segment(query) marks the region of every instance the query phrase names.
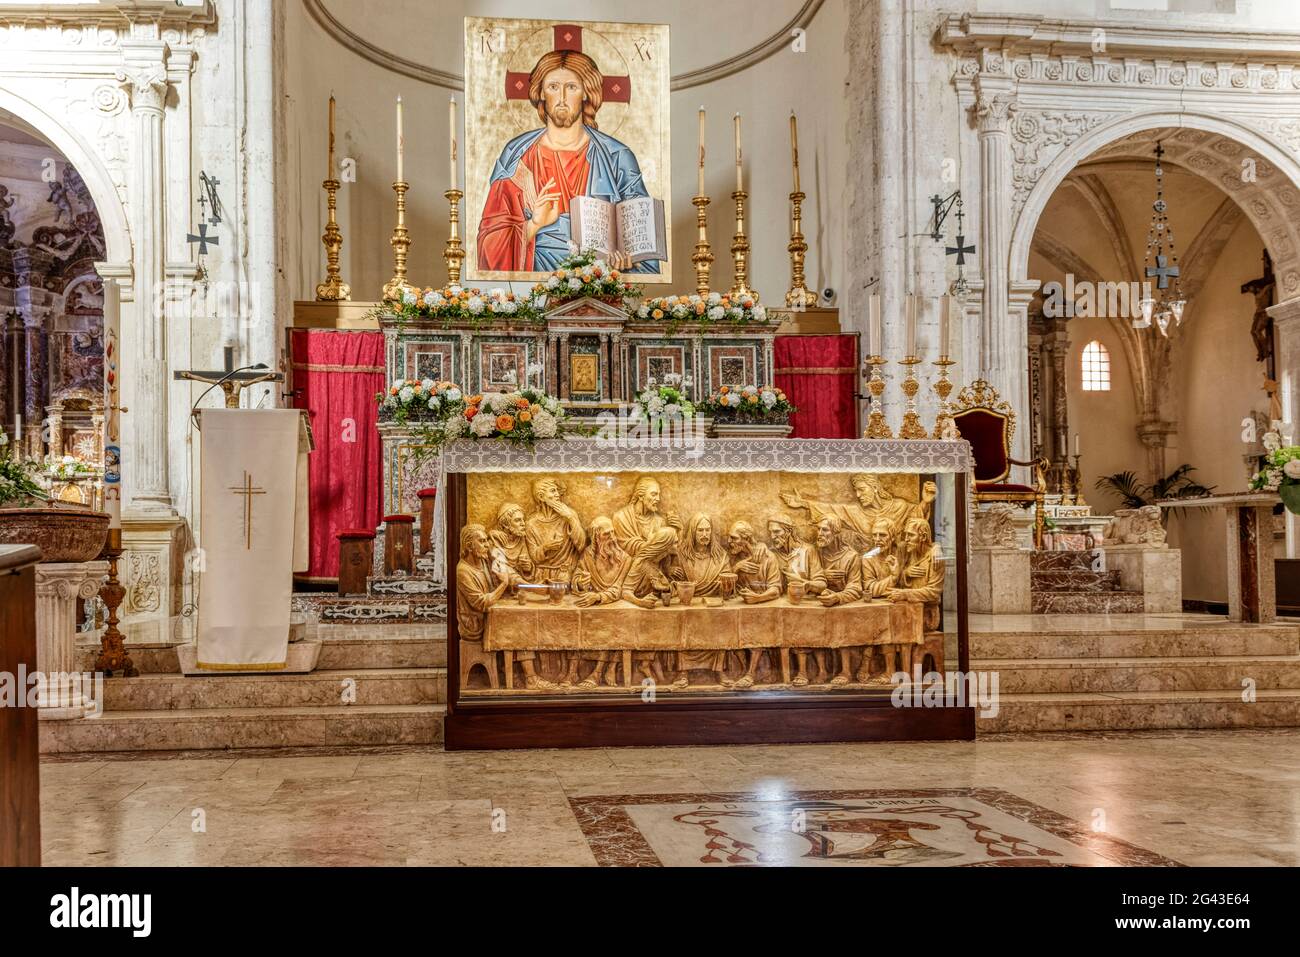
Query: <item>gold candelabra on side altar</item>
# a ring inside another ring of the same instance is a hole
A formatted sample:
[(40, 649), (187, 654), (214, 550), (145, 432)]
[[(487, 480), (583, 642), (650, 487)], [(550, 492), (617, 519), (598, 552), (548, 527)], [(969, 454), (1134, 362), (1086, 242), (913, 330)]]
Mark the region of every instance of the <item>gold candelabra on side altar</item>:
[(954, 386), (949, 377), (949, 367), (957, 363), (947, 355), (942, 355), (932, 363), (939, 368), (938, 378), (933, 387), (939, 398), (939, 407), (933, 434), (934, 439), (960, 439), (960, 434), (956, 428), (948, 398)]
[(731, 195), (735, 202), (736, 216), (736, 229), (730, 249), (734, 264), (734, 277), (732, 286), (729, 291), (729, 295), (734, 298), (748, 294), (758, 298), (756, 292), (747, 285), (747, 263), (750, 247), (745, 231), (745, 201), (749, 194), (743, 190), (736, 190)]
[(871, 355), (866, 360), (872, 370), (867, 383), (867, 388), (870, 395), (868, 423), (864, 437), (870, 439), (893, 439), (893, 434), (885, 419), (881, 400), (886, 384), (880, 369), (888, 361), (878, 355)]
[(790, 254), (791, 266), (791, 285), (786, 295), (786, 305), (798, 310), (817, 306), (818, 295), (806, 287), (804, 264), (808, 246), (801, 229), (801, 206), (806, 194), (797, 190), (790, 194), (792, 223), (791, 237), (787, 249)]
[(922, 423), (916, 408), (916, 396), (920, 388), (914, 369), (922, 360), (914, 355), (908, 355), (899, 362), (907, 369), (901, 388), (906, 398), (906, 406), (899, 435), (902, 439), (923, 439), (928, 437), (928, 432)]
[(327, 256), (326, 280), (316, 286), (316, 301), (343, 301), (350, 300), (350, 286), (341, 280), (340, 255), (344, 239), (336, 218), (337, 202), (337, 193), (341, 185), (340, 181), (334, 178), (324, 180), (322, 185), (326, 192), (328, 217), (322, 239)]
[(698, 237), (694, 253), (691, 258), (696, 274), (696, 292), (702, 297), (708, 296), (710, 289), (710, 279), (711, 265), (715, 260), (707, 234), (707, 208), (711, 201), (708, 196), (698, 195), (692, 198), (692, 204), (697, 208), (697, 219)]
[(453, 188), (448, 190), (444, 194), (449, 203), (449, 220), (450, 230), (447, 244), (443, 256), (447, 266), (449, 285), (459, 285), (461, 277), (462, 264), (466, 255), (459, 234), (459, 203), (464, 194), (461, 190)]
[(403, 179), (393, 183), (393, 188), (397, 196), (397, 220), (390, 243), (394, 251), (394, 275), (383, 288), (382, 297), (384, 301), (399, 301), (404, 290), (411, 287), (406, 278), (406, 266), (408, 251), (411, 244), (405, 222), (406, 202), (404, 197), (410, 185)]

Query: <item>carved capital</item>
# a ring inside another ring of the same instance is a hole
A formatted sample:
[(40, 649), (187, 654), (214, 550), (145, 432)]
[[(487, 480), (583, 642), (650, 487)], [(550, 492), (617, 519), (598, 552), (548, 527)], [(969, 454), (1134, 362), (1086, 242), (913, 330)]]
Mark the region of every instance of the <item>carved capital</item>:
[(169, 84), (164, 55), (144, 61), (133, 57), (116, 70), (115, 78), (129, 96), (132, 110), (162, 113), (164, 111)]
[(971, 109), (977, 121), (979, 133), (1008, 132), (1011, 116), (1016, 110), (1018, 105), (1015, 94), (1008, 89), (989, 89), (985, 84), (976, 83), (976, 100)]

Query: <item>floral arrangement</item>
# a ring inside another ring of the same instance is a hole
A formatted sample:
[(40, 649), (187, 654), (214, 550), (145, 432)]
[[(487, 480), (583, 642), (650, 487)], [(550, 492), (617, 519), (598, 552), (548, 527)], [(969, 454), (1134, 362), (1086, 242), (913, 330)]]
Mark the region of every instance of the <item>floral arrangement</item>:
[(533, 449), (538, 440), (561, 438), (568, 425), (566, 415), (559, 401), (541, 390), (526, 388), (520, 390), (471, 396), (457, 402), (443, 405), (441, 412), (434, 421), (422, 423), (414, 430), (421, 444), (427, 447), (426, 451), (435, 451), (447, 442), (463, 438), (475, 440), (494, 439)]
[(464, 398), (460, 388), (450, 381), (418, 380), (398, 379), (386, 391), (378, 393), (376, 399), (381, 417), (403, 424), (411, 419), (437, 419), (460, 411), (464, 406)]
[(688, 295), (659, 297), (644, 301), (629, 310), (629, 317), (636, 321), (665, 322), (671, 330), (684, 321), (703, 324), (728, 323), (738, 325), (757, 323), (766, 323), (768, 319), (766, 308), (750, 293), (734, 299), (727, 294), (714, 291), (705, 296), (696, 294)]
[(486, 325), (498, 320), (509, 320), (532, 323), (544, 321), (545, 315), (535, 295), (521, 296), (500, 287), (484, 290), (456, 285), (450, 285), (439, 289), (427, 288), (423, 290), (407, 289), (399, 302), (389, 304), (390, 312), (401, 320), (438, 320), (447, 326), (457, 321), (476, 326)]
[(551, 307), (570, 300), (585, 297), (614, 302), (623, 305), (627, 299), (634, 299), (640, 296), (641, 289), (623, 280), (621, 273), (591, 251), (573, 253), (561, 262), (560, 266), (545, 280), (536, 284), (533, 289), (534, 297), (545, 296), (547, 306)]
[(793, 413), (798, 411), (782, 390), (774, 386), (756, 387), (751, 385), (740, 388), (724, 386), (700, 404), (700, 411), (720, 422), (744, 424), (764, 423), (769, 424), (785, 424)]
[(648, 380), (645, 388), (635, 396), (630, 420), (634, 423), (645, 422), (655, 429), (662, 429), (665, 423), (693, 418), (696, 413), (696, 407), (684, 390), (690, 387), (692, 380), (677, 373), (666, 374), (662, 385), (652, 378)]
[(37, 469), (35, 464), (22, 461), (14, 457), (12, 447), (6, 434), (0, 430), (0, 506), (20, 506), (29, 500), (46, 500), (46, 491), (34, 480)]
[(70, 481), (82, 476), (89, 476), (97, 474), (97, 469), (93, 466), (70, 455), (64, 455), (57, 461), (47, 462), (46, 469), (51, 478), (61, 481)]
[(1280, 422), (1274, 421), (1269, 431), (1263, 434), (1262, 441), (1265, 449), (1264, 466), (1249, 482), (1250, 490), (1258, 491), (1277, 492), (1288, 511), (1300, 515), (1300, 446), (1283, 445)]

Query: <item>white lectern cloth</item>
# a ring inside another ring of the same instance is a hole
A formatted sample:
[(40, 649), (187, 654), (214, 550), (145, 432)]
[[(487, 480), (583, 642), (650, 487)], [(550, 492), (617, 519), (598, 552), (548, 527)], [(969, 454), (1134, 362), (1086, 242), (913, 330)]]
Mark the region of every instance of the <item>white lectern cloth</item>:
[(201, 506), (197, 662), (200, 668), (223, 670), (273, 670), (285, 667), (289, 635), (292, 576), (298, 561), (306, 523), (306, 445), (301, 413), (293, 409), (206, 409), (201, 412)]

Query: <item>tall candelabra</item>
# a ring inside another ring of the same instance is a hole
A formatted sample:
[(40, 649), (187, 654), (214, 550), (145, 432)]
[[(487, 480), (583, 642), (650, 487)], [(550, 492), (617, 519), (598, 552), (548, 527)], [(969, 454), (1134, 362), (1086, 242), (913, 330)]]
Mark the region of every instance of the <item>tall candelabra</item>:
[(461, 277), (462, 264), (466, 254), (459, 235), (459, 203), (464, 194), (460, 189), (451, 188), (444, 194), (449, 203), (449, 220), (450, 230), (447, 244), (443, 256), (447, 266), (449, 285), (459, 285)]
[(791, 285), (785, 297), (787, 306), (800, 310), (816, 306), (818, 299), (817, 294), (806, 287), (804, 271), (805, 257), (808, 247), (801, 229), (801, 205), (806, 195), (800, 190), (790, 193), (792, 224), (791, 236), (787, 249), (790, 254), (791, 264)]
[(885, 419), (881, 398), (886, 386), (885, 381), (881, 373), (881, 368), (888, 361), (878, 355), (871, 355), (866, 360), (872, 370), (867, 382), (867, 388), (870, 395), (868, 422), (864, 437), (870, 439), (886, 439), (893, 438), (893, 434)]
[(729, 291), (730, 296), (734, 298), (748, 294), (757, 298), (757, 294), (747, 285), (747, 264), (750, 247), (745, 231), (745, 201), (749, 194), (743, 190), (736, 190), (731, 195), (735, 202), (736, 220), (736, 229), (730, 249), (734, 264), (734, 275), (733, 284)]
[(707, 208), (710, 203), (710, 198), (701, 194), (692, 198), (692, 204), (697, 208), (697, 221), (698, 237), (691, 260), (695, 268), (697, 293), (703, 298), (710, 292), (710, 271), (714, 258), (707, 234)]
[(916, 408), (916, 396), (920, 388), (914, 369), (922, 360), (914, 355), (910, 355), (899, 361), (905, 367), (906, 373), (901, 388), (906, 398), (906, 406), (899, 435), (902, 439), (923, 439), (929, 436), (921, 420)]
[(934, 439), (955, 439), (960, 437), (952, 416), (948, 398), (953, 388), (953, 384), (949, 378), (949, 367), (956, 364), (948, 355), (942, 355), (932, 363), (939, 368), (938, 378), (933, 387), (939, 398), (939, 409), (933, 434)]
[(118, 581), (118, 561), (122, 553), (122, 533), (120, 528), (109, 529), (107, 541), (101, 553), (110, 566), (107, 581), (100, 587), (99, 596), (104, 602), (107, 610), (105, 630), (101, 637), (101, 650), (94, 663), (94, 668), (108, 676), (116, 673), (124, 677), (134, 677), (138, 675), (138, 671), (125, 649), (123, 636), (117, 627), (119, 623), (117, 611), (125, 597), (126, 590)]
[(403, 180), (392, 183), (397, 197), (397, 220), (390, 243), (394, 251), (394, 275), (384, 287), (382, 296), (385, 301), (399, 301), (405, 289), (411, 287), (406, 278), (406, 266), (408, 251), (411, 244), (405, 222), (406, 205), (405, 196), (410, 184)]
[(334, 178), (330, 178), (322, 182), (327, 195), (328, 218), (322, 238), (327, 254), (326, 280), (316, 286), (316, 301), (345, 301), (350, 299), (350, 286), (341, 280), (340, 255), (343, 239), (336, 217), (337, 201), (337, 193), (341, 185), (340, 181)]

